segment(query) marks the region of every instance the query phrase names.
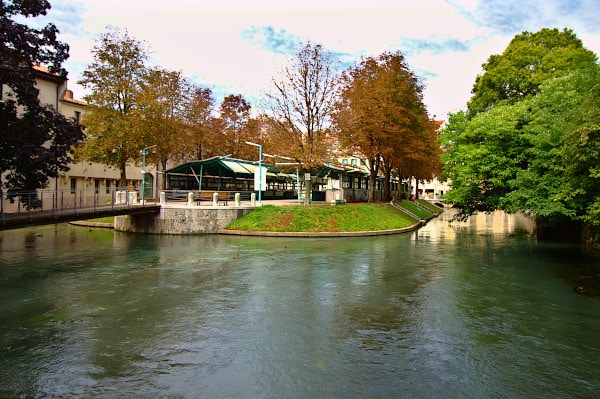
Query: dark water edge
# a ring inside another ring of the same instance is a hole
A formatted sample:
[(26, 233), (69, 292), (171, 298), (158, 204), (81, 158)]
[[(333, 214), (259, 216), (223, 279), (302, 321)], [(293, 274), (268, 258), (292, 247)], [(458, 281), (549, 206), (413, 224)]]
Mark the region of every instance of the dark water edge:
[(442, 215), (414, 233), (387, 237), (338, 239), (290, 239), (213, 236), (146, 236), (62, 225), (0, 233), (0, 397), (53, 398), (92, 397), (129, 398), (531, 398), (594, 398), (600, 390), (600, 341), (600, 301), (573, 291), (585, 269), (597, 273), (598, 258), (575, 245), (537, 241), (527, 221), (501, 214), (481, 215), (464, 223), (449, 223), (449, 215)]
[[(581, 294), (596, 298), (600, 298), (600, 265), (596, 261), (600, 256), (600, 237), (596, 228), (588, 223), (570, 221), (556, 222), (553, 223), (542, 218), (536, 218), (536, 236), (538, 241), (543, 242), (561, 244), (571, 244), (577, 247), (576, 251), (578, 256), (589, 259), (589, 262), (584, 259), (577, 263), (580, 264), (580, 273), (573, 285), (573, 290)], [(564, 262), (569, 263), (568, 258)]]

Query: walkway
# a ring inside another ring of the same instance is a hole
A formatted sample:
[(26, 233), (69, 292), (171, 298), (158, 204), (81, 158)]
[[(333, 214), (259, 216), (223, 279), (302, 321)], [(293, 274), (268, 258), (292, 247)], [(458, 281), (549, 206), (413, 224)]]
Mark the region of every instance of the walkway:
[(158, 213), (161, 206), (153, 203), (146, 203), (145, 205), (139, 204), (120, 204), (91, 207), (70, 208), (59, 210), (35, 211), (16, 213), (4, 213), (0, 214), (0, 230), (4, 230), (39, 225), (51, 224), (112, 216), (149, 213)]

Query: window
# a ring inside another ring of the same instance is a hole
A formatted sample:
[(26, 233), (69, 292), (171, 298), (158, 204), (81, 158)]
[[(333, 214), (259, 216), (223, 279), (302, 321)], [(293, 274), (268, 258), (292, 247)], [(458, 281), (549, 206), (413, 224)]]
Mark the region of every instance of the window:
[(353, 158), (352, 160), (351, 158), (351, 164), (352, 166), (356, 166), (357, 164), (357, 159)]
[(100, 181), (99, 179), (95, 179), (95, 188), (94, 193), (97, 194), (99, 193), (99, 189)]
[(110, 189), (111, 183), (109, 179), (106, 179), (106, 194), (109, 194), (110, 193)]
[(81, 122), (81, 112), (79, 111), (74, 111), (74, 117), (75, 121), (80, 122)]
[(348, 165), (348, 160), (346, 159), (342, 159), (342, 164), (344, 165)]
[(70, 188), (71, 194), (74, 194), (76, 190), (76, 178), (71, 178), (70, 181)]

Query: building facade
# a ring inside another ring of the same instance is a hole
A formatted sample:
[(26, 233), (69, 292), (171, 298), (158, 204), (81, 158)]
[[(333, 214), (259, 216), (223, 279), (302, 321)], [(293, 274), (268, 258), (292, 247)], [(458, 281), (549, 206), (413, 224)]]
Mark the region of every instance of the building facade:
[[(75, 205), (82, 206), (97, 204), (109, 203), (114, 199), (115, 193), (119, 188), (120, 172), (117, 168), (98, 163), (83, 161), (68, 164), (68, 171), (62, 173), (56, 178), (50, 179), (48, 186), (38, 195), (42, 200), (44, 208), (51, 207), (67, 207)], [(83, 101), (75, 99), (72, 91), (68, 89), (68, 80), (50, 72), (45, 67), (37, 66), (34, 68), (36, 80), (36, 86), (39, 91), (39, 99), (42, 104), (51, 106), (64, 116), (81, 122), (88, 105)], [(127, 166), (127, 183), (125, 189), (133, 190), (141, 188), (141, 166), (131, 164)], [(3, 99), (10, 95), (10, 89), (3, 85), (1, 94)], [(19, 206), (3, 200), (3, 207), (4, 211), (10, 211), (10, 206)]]
[[(405, 198), (411, 195), (428, 200), (440, 200), (451, 188), (451, 182), (447, 181), (440, 181), (435, 175), (432, 179), (425, 181), (421, 181), (417, 182), (415, 178), (405, 179), (400, 183), (397, 178), (392, 180), (392, 191), (396, 198)], [(369, 170), (366, 162), (358, 156), (344, 156), (337, 159), (338, 164), (342, 165), (342, 167), (360, 170), (368, 174)], [(379, 176), (377, 184), (376, 190), (383, 190), (383, 176)]]

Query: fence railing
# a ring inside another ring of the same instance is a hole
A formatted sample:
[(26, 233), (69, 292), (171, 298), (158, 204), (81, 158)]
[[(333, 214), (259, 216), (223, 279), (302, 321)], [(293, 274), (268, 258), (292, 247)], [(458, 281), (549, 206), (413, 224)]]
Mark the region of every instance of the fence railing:
[(53, 211), (58, 212), (67, 210), (94, 209), (101, 207), (109, 207), (139, 204), (139, 193), (135, 191), (131, 191), (120, 189), (112, 189), (107, 193), (106, 191), (88, 190), (40, 190), (8, 193), (0, 191), (0, 214), (9, 215), (17, 215)]
[(213, 199), (213, 193), (219, 193), (219, 203), (233, 205), (236, 193), (240, 195), (240, 201), (246, 205), (250, 203), (253, 192), (249, 191), (233, 191), (211, 190), (191, 190), (177, 189), (175, 190), (161, 190), (160, 193), (164, 193), (164, 198), (165, 203), (178, 203), (187, 202), (189, 193), (194, 193), (194, 202), (198, 205), (210, 205)]

